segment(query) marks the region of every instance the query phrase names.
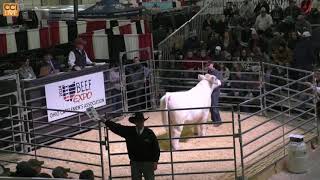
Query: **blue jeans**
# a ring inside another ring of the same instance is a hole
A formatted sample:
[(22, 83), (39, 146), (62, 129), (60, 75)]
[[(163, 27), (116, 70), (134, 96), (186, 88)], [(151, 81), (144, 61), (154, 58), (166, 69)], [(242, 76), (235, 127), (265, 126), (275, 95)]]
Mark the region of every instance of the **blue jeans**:
[(220, 118), (219, 108), (217, 107), (219, 103), (220, 89), (221, 88), (218, 88), (214, 90), (211, 95), (211, 106), (215, 106), (210, 108), (211, 118), (214, 123), (218, 123), (221, 122), (221, 116)]

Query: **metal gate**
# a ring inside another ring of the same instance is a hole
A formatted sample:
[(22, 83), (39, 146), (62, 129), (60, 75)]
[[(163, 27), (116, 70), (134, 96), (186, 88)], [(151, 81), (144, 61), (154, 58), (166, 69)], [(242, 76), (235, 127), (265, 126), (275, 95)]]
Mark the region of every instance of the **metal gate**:
[[(0, 150), (8, 150), (15, 151), (19, 152), (23, 150), (23, 145), (16, 143), (9, 143), (4, 141), (20, 142), (25, 140), (25, 136), (18, 132), (14, 132), (14, 130), (21, 130), (25, 127), (23, 123), (19, 122), (10, 121), (10, 118), (20, 118), (22, 114), (21, 113), (21, 109), (17, 108), (13, 108), (9, 106), (0, 107), (0, 128), (4, 130), (10, 130), (10, 132), (1, 132), (0, 137), (1, 142), (0, 143)], [(0, 77), (0, 81), (2, 81), (2, 84), (6, 84), (6, 88), (1, 88), (0, 93), (0, 104), (16, 105), (17, 106), (21, 105), (20, 79), (18, 74), (9, 75)]]
[(124, 109), (127, 111), (134, 111), (146, 109), (151, 109), (155, 107), (154, 97), (155, 93), (154, 72), (155, 65), (153, 60), (153, 56), (151, 48), (141, 48), (143, 49), (129, 51), (120, 53), (120, 63), (121, 79), (123, 90), (123, 95), (122, 93), (124, 104)]

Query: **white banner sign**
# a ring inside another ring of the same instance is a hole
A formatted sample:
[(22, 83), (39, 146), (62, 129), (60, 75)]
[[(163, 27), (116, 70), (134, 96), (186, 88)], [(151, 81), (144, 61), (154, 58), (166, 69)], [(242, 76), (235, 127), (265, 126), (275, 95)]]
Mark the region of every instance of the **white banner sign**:
[[(82, 76), (53, 83), (45, 85), (46, 103), (48, 109), (54, 109), (74, 111), (79, 111), (83, 112), (89, 107), (100, 107), (106, 104), (105, 94), (104, 79), (103, 72)], [(48, 110), (47, 113), (49, 122), (61, 119), (76, 114), (74, 113), (58, 111), (52, 111)]]

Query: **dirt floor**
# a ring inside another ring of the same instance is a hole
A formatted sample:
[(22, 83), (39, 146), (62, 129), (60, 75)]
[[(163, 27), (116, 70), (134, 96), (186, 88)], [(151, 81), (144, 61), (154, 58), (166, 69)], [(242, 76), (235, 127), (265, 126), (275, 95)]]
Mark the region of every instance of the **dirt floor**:
[[(172, 157), (173, 161), (178, 162), (173, 165), (173, 169), (175, 173), (189, 173), (196, 172), (200, 175), (180, 175), (174, 177), (178, 180), (192, 180), (219, 179), (224, 173), (212, 174), (200, 174), (204, 172), (217, 171), (234, 171), (235, 167), (234, 161), (229, 159), (234, 159), (234, 149), (225, 149), (223, 150), (211, 150), (181, 151), (172, 153)], [(292, 129), (291, 125), (284, 128), (278, 128), (271, 133), (245, 146), (243, 154), (245, 155), (252, 154), (246, 158), (244, 162), (248, 163), (254, 158), (256, 158), (276, 144), (282, 143), (282, 138), (272, 141), (275, 137), (280, 137), (283, 132)], [(234, 147), (233, 137), (195, 138), (180, 142), (180, 149), (193, 149), (225, 147)], [(41, 156), (46, 156), (101, 165), (100, 156), (45, 148), (39, 148), (35, 153)], [(98, 143), (84, 142), (73, 140), (65, 140), (49, 145), (52, 147), (60, 147), (98, 153), (100, 153), (100, 146)], [(96, 175), (101, 176), (101, 168), (95, 166), (44, 158), (38, 159), (45, 161), (45, 166), (52, 168), (58, 166), (70, 167), (72, 171), (79, 172), (83, 170), (90, 169), (94, 170)], [(250, 131), (243, 135), (243, 144), (247, 143), (259, 136), (276, 128), (282, 123), (278, 120), (274, 120), (266, 123), (262, 126)], [(170, 174), (172, 168), (169, 162), (171, 161), (170, 151), (168, 151), (169, 141), (159, 141), (161, 149), (168, 152), (161, 152), (160, 163), (168, 163), (159, 165), (156, 174)], [(219, 127), (215, 127), (211, 124), (207, 125), (207, 136), (218, 135), (231, 135), (233, 130), (231, 122), (230, 124), (224, 124)], [(126, 153), (126, 143), (111, 143), (123, 139), (111, 132), (109, 133), (110, 153)], [(254, 116), (245, 120), (241, 124), (242, 132), (254, 127), (259, 124), (266, 122), (266, 118), (262, 116)], [(151, 118), (146, 123), (147, 126), (162, 125), (161, 114), (157, 112), (153, 113), (147, 113), (144, 115)], [(111, 155), (111, 165), (128, 165), (128, 155)], [(130, 176), (130, 171), (129, 166), (112, 167), (112, 176)], [(75, 138), (95, 140), (99, 140), (99, 130), (93, 130), (75, 136)], [(109, 175), (109, 170), (108, 165), (109, 161), (105, 146), (103, 146), (103, 163), (106, 180)], [(167, 137), (165, 129), (161, 128), (152, 128), (159, 138)], [(229, 112), (221, 112), (222, 121), (232, 121), (232, 114)], [(195, 136), (190, 126), (184, 128), (183, 137)], [(208, 160), (220, 160), (222, 161), (208, 162), (183, 163), (183, 161), (205, 161)], [(122, 125), (130, 125), (126, 117), (119, 121)], [(240, 158), (239, 143), (235, 141), (236, 153)], [(171, 176), (161, 176), (156, 179), (171, 179)], [(238, 123), (235, 123), (235, 132), (239, 128)], [(241, 165), (239, 157), (237, 160), (237, 166)], [(21, 157), (22, 161), (31, 157)], [(76, 178), (76, 173), (69, 176)], [(242, 119), (248, 115), (244, 114), (241, 117)], [(265, 144), (271, 141), (271, 144)], [(260, 147), (262, 149), (256, 151)]]

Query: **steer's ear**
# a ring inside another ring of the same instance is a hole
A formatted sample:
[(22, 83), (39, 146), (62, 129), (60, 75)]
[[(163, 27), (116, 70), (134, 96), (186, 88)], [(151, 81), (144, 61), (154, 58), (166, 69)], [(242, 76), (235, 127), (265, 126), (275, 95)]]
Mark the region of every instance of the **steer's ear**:
[(198, 74), (198, 80), (200, 81), (205, 79), (205, 76), (201, 74)]
[(212, 75), (211, 74), (208, 78), (208, 81), (213, 84), (214, 83), (216, 82), (216, 76)]

